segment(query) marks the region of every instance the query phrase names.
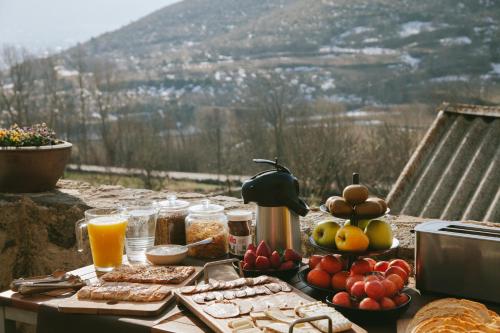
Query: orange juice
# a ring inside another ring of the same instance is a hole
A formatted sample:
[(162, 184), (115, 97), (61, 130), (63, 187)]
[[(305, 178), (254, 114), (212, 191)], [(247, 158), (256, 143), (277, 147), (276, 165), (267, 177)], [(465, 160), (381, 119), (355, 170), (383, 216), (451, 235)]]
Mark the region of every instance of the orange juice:
[(94, 264), (98, 270), (110, 270), (114, 267), (119, 267), (122, 263), (122, 258), (123, 254), (125, 233), (128, 221), (121, 217), (113, 216), (103, 216), (90, 219), (87, 225), (92, 255)]

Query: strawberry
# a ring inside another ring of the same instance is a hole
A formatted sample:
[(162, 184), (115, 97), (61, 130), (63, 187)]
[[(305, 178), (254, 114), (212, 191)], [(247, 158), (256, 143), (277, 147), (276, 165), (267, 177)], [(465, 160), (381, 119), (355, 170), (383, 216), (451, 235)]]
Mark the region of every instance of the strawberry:
[(270, 268), (270, 262), (268, 258), (264, 256), (258, 256), (256, 259), (255, 264), (255, 268), (261, 270), (265, 270)]
[(255, 264), (256, 256), (255, 252), (251, 251), (252, 250), (247, 250), (244, 256), (244, 260), (242, 261), (246, 264), (250, 264), (252, 266)]
[(249, 263), (244, 263), (242, 268), (245, 270), (253, 269), (254, 267), (255, 266)]
[(256, 253), (257, 257), (259, 256), (263, 256), (269, 258), (271, 254), (271, 251), (269, 247), (265, 241), (263, 239), (259, 244), (257, 248)]
[(291, 260), (289, 260), (284, 262), (279, 266), (279, 270), (284, 270), (293, 269), (295, 266), (295, 262)]
[(255, 252), (256, 252), (256, 246), (252, 243), (250, 243), (247, 248), (247, 250), (251, 250)]
[(271, 254), (270, 258), (270, 262), (272, 267), (275, 268), (279, 268), (281, 264), (281, 258), (278, 252), (276, 251), (275, 251)]
[(301, 255), (296, 252), (292, 249), (286, 249), (284, 252), (284, 260), (287, 261), (291, 261), (289, 260), (296, 261), (301, 261), (302, 259)]

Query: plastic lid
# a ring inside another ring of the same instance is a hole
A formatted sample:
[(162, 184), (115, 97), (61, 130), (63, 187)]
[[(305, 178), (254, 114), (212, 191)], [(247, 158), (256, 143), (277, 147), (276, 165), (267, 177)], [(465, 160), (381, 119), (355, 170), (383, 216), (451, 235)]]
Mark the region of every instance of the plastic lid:
[(228, 220), (233, 221), (245, 221), (252, 220), (252, 213), (251, 211), (243, 210), (234, 210), (226, 213)]
[(174, 211), (178, 210), (185, 209), (191, 204), (187, 201), (182, 200), (178, 200), (176, 196), (174, 195), (169, 195), (166, 200), (161, 201), (157, 202), (157, 204), (158, 208), (162, 211)]
[(189, 213), (196, 214), (200, 214), (207, 215), (212, 214), (219, 213), (224, 211), (224, 207), (220, 205), (212, 204), (211, 204), (209, 200), (206, 199), (201, 201), (201, 204), (189, 207)]

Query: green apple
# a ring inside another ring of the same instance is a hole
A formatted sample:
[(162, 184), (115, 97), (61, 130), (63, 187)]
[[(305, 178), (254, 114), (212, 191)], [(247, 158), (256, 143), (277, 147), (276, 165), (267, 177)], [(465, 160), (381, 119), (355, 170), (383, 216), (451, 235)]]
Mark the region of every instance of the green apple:
[(371, 220), (368, 224), (365, 229), (365, 233), (369, 239), (369, 245), (370, 249), (377, 250), (382, 250), (390, 248), (392, 244), (393, 237), (392, 230), (390, 224), (382, 220)]
[[(371, 220), (368, 219), (358, 220), (358, 225), (357, 225), (360, 229), (365, 230), (366, 227)], [(351, 225), (351, 221), (349, 220), (347, 220), (344, 225)]]
[(335, 237), (337, 232), (340, 228), (340, 225), (334, 221), (325, 221), (320, 223), (313, 229), (313, 238), (316, 243), (321, 246), (330, 247), (335, 248)]

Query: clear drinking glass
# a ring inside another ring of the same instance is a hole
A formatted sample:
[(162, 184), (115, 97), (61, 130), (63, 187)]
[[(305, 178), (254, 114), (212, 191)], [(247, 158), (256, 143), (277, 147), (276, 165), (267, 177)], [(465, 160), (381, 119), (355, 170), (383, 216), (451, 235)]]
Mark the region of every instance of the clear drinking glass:
[(107, 272), (122, 264), (125, 233), (127, 225), (128, 217), (123, 211), (112, 208), (98, 208), (85, 211), (85, 218), (77, 222), (75, 227), (78, 251), (83, 252), (83, 240), (84, 230), (87, 229), (88, 233), (93, 261), (96, 271)]
[(128, 223), (126, 231), (125, 245), (127, 258), (129, 262), (146, 262), (146, 249), (150, 247), (154, 246), (156, 225), (159, 210), (155, 204), (150, 202), (148, 203), (136, 203), (132, 205), (123, 207), (124, 212), (128, 215)]

